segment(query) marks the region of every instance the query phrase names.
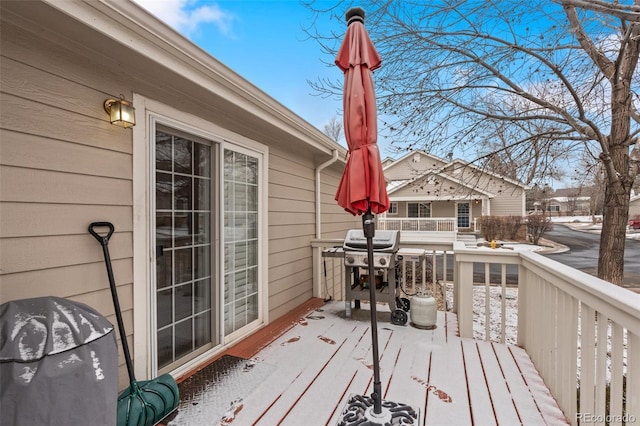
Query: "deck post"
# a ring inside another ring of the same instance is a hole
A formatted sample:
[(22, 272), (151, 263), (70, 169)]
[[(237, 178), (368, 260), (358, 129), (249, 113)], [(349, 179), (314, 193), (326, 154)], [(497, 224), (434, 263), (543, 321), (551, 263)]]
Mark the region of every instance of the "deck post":
[(458, 321), (459, 331), (460, 337), (469, 338), (473, 338), (473, 263), (465, 259), (459, 254), (454, 254), (456, 268), (453, 270), (458, 272), (455, 274), (454, 293), (454, 297), (457, 293), (457, 298), (454, 299)]

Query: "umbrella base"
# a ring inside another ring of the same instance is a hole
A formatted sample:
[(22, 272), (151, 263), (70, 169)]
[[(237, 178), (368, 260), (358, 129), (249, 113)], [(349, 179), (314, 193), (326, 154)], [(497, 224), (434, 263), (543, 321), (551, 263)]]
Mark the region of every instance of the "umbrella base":
[(357, 425), (361, 426), (386, 425), (419, 425), (419, 409), (416, 409), (406, 404), (383, 400), (380, 414), (374, 413), (374, 402), (372, 398), (367, 396), (351, 394), (343, 410), (342, 415), (336, 426), (344, 426)]

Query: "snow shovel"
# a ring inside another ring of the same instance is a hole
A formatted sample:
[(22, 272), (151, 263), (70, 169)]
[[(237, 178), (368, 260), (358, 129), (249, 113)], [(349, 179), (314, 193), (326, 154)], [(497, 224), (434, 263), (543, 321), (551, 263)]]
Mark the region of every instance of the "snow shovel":
[[(119, 330), (127, 369), (131, 385), (118, 396), (117, 411), (117, 426), (151, 426), (158, 423), (177, 408), (179, 400), (179, 390), (173, 377), (169, 374), (164, 374), (154, 379), (146, 381), (136, 381), (134, 373), (118, 298), (108, 247), (109, 240), (114, 231), (114, 225), (109, 222), (95, 222), (90, 224), (88, 230), (98, 241), (102, 246)], [(106, 235), (100, 235), (95, 228), (108, 228)]]

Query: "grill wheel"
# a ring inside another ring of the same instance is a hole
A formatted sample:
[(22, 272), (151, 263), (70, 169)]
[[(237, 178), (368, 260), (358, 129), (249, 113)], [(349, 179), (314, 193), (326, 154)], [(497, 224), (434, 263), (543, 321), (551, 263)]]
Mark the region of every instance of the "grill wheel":
[(407, 314), (404, 310), (400, 309), (395, 309), (391, 314), (391, 323), (395, 325), (402, 325), (402, 326), (406, 325), (408, 319), (408, 315)]

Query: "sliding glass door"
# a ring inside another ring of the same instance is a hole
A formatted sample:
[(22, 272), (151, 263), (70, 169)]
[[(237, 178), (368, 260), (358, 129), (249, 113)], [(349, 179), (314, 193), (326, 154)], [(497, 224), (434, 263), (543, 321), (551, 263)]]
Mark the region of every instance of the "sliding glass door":
[(261, 319), (260, 268), (259, 196), (261, 157), (252, 151), (226, 143), (216, 142), (157, 124), (155, 133), (154, 206), (155, 219), (154, 252), (155, 275), (154, 298), (157, 372), (171, 371), (210, 349), (236, 338), (243, 333), (243, 329)]
[(156, 132), (156, 172), (155, 176), (156, 246), (156, 289), (157, 365), (158, 369), (172, 365), (175, 361), (203, 351), (212, 346), (215, 326), (214, 291), (215, 274), (214, 261), (215, 251), (213, 226), (215, 204), (213, 194), (215, 175), (215, 147), (209, 142), (159, 128)]

